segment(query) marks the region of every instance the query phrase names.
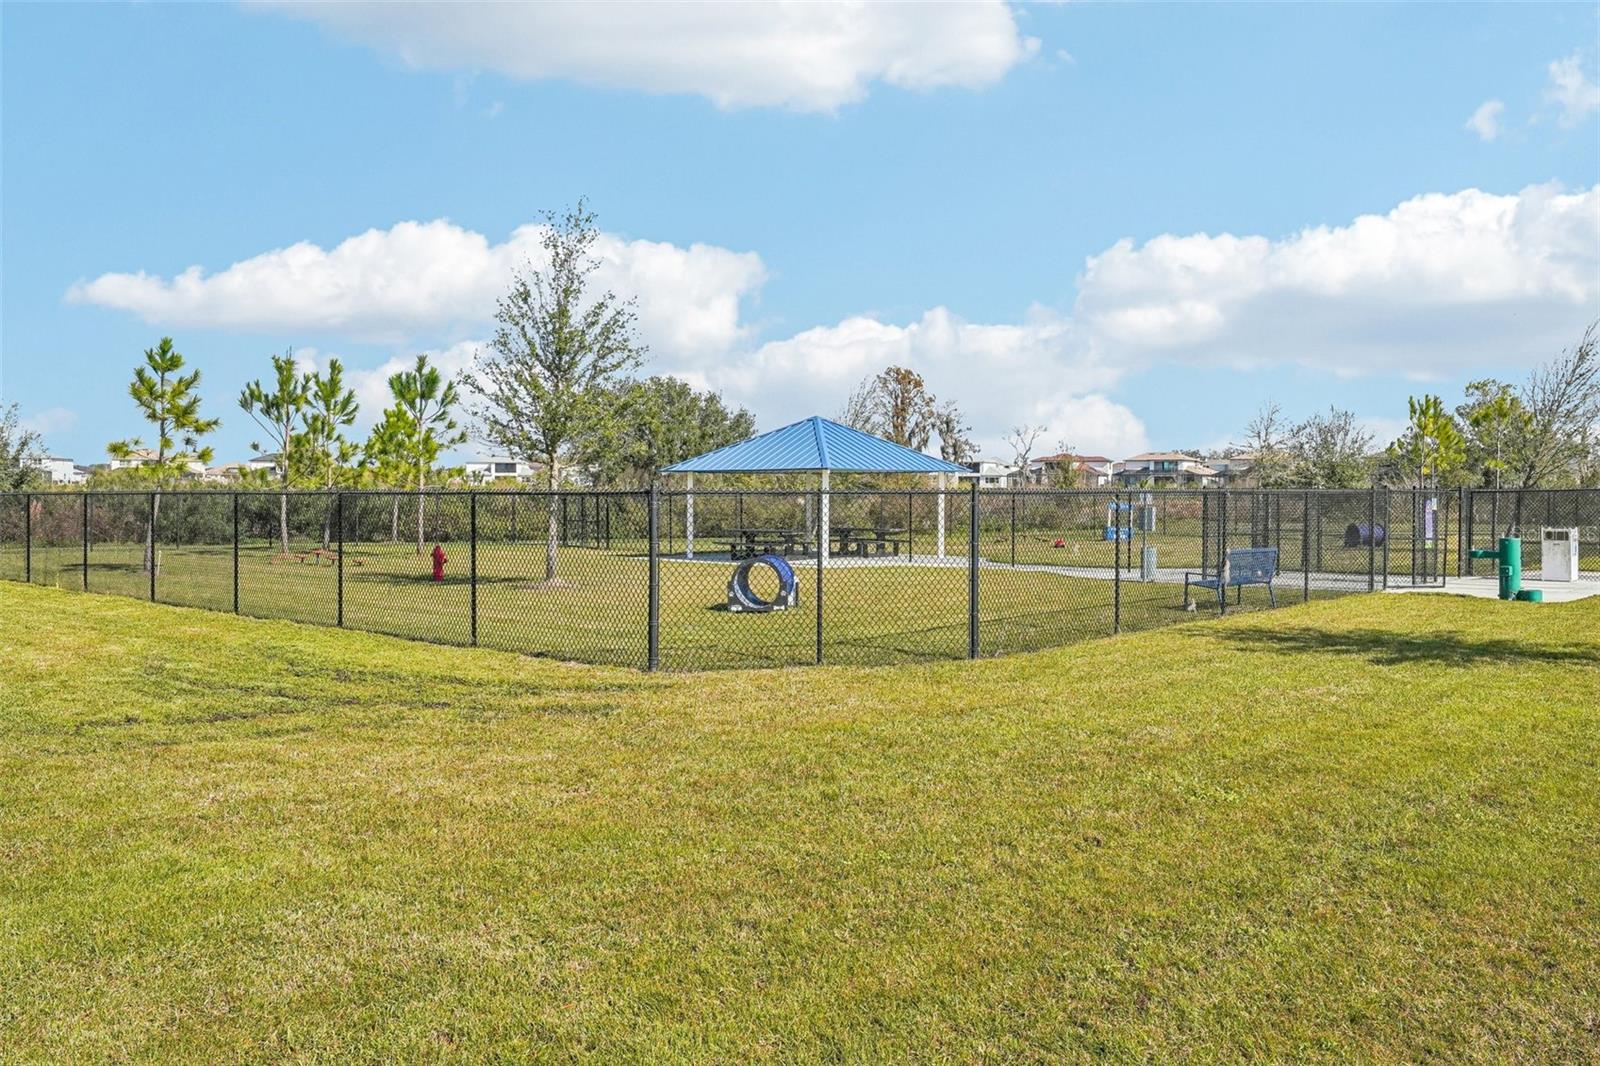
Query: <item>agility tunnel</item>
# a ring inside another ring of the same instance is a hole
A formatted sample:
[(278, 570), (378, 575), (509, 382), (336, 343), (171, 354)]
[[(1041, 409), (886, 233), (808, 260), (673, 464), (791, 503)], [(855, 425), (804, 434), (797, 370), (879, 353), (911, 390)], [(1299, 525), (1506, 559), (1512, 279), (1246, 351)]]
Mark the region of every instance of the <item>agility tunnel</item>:
[[(778, 555), (766, 554), (744, 560), (737, 565), (727, 585), (727, 607), (730, 612), (749, 613), (763, 613), (783, 610), (796, 606), (798, 602), (797, 576), (788, 561)], [(771, 600), (762, 599), (751, 587), (750, 580), (752, 572), (756, 567), (767, 567), (776, 574), (779, 586), (776, 596)]]

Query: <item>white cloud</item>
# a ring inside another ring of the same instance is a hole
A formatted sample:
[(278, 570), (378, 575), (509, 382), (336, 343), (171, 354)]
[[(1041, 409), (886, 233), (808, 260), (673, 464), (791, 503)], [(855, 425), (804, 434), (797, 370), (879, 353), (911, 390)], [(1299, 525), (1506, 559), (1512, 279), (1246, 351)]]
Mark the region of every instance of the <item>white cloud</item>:
[(971, 324), (940, 306), (904, 327), (868, 317), (854, 317), (763, 345), (745, 359), (672, 368), (684, 376), (718, 389), (752, 409), (763, 425), (774, 425), (813, 413), (836, 414), (850, 390), (866, 375), (892, 364), (916, 369), (936, 396), (956, 401), (973, 425), (975, 436), (986, 451), (999, 456), (1003, 434), (1014, 424), (1045, 424), (1047, 441), (1068, 440), (1077, 448), (1118, 450), (1131, 442), (1142, 448), (1145, 429), (1130, 410), (1100, 394), (1120, 378), (1120, 370), (1090, 358), (1074, 337), (1072, 323), (1051, 309), (1034, 308), (1020, 324)]
[[(361, 408), (360, 425), (371, 425), (393, 401), (387, 382), (391, 375), (415, 367), (415, 353), (395, 356), (374, 367), (354, 368), (346, 366), (345, 377)], [(486, 343), (475, 339), (427, 350), (431, 364), (438, 367), (447, 379), (455, 379), (471, 367), (475, 352)], [(314, 360), (318, 368), (325, 368), (327, 360), (319, 357)], [(464, 411), (457, 413), (457, 421), (466, 424), (466, 417)], [(463, 396), (469, 403), (472, 397)]]
[(345, 38), (393, 53), (413, 68), (490, 70), (521, 79), (561, 78), (607, 87), (705, 96), (722, 108), (781, 106), (803, 111), (829, 111), (864, 98), (872, 81), (917, 91), (946, 86), (973, 88), (994, 83), (1038, 48), (1037, 40), (1020, 35), (1011, 9), (1001, 0), (933, 4), (835, 3), (606, 3), (453, 4), (301, 3), (266, 0), (261, 4), (317, 23)]
[(1299, 364), (1350, 375), (1379, 371), (1434, 375), (1476, 365), (1524, 364), (1547, 356), (1594, 315), (1600, 303), (1600, 187), (1568, 194), (1553, 186), (1535, 186), (1509, 196), (1475, 191), (1417, 196), (1384, 215), (1362, 216), (1346, 226), (1309, 228), (1284, 239), (1227, 235), (1159, 236), (1139, 246), (1126, 239), (1087, 261), (1072, 318), (1089, 348), (1119, 362), (1169, 358), (1236, 367)]
[[(918, 370), (936, 394), (960, 403), (985, 450), (999, 457), (1003, 433), (1021, 422), (1047, 425), (1046, 440), (1111, 454), (1143, 450), (1146, 430), (1135, 414), (1140, 398), (1115, 392), (1130, 373), (1171, 362), (1240, 368), (1298, 365), (1345, 377), (1383, 372), (1425, 382), (1484, 368), (1502, 372), (1550, 357), (1600, 312), (1600, 187), (1568, 193), (1555, 186), (1535, 186), (1503, 196), (1475, 190), (1418, 196), (1385, 213), (1274, 238), (1260, 235), (1162, 235), (1140, 243), (1124, 239), (1086, 261), (1071, 314), (1036, 306), (1017, 322), (970, 322), (939, 306), (904, 325), (857, 315), (758, 344), (742, 310), (767, 277), (759, 255), (604, 236), (601, 281), (621, 293), (639, 293), (641, 337), (652, 347), (648, 373), (673, 373), (749, 407), (765, 427), (838, 408), (860, 378), (894, 362)], [(173, 278), (112, 273), (73, 288), (71, 299), (127, 309), (161, 325), (326, 333), (329, 340), (392, 337), (395, 359), (350, 373), (364, 406), (373, 415), (386, 404), (386, 378), (426, 348), (452, 373), (464, 369), (489, 328), (494, 303), (515, 264), (538, 250), (537, 228), (524, 226), (503, 244), (439, 220), (369, 231), (326, 250), (306, 243), (256, 256), (211, 275), (196, 267)], [(308, 349), (299, 354), (322, 365), (322, 355)]]
[(1575, 52), (1571, 56), (1551, 62), (1546, 70), (1549, 76), (1544, 98), (1560, 108), (1558, 123), (1565, 128), (1574, 128), (1590, 114), (1600, 109), (1600, 87), (1589, 81), (1582, 68), (1580, 53)]
[[(503, 244), (493, 244), (483, 235), (438, 219), (431, 222), (402, 222), (386, 230), (371, 229), (327, 249), (305, 241), (243, 260), (211, 275), (198, 265), (170, 278), (138, 273), (109, 273), (70, 288), (67, 300), (127, 310), (162, 325), (274, 332), (333, 332), (362, 339), (396, 343), (419, 333), (438, 335), (478, 328), (489, 319), (515, 268), (543, 261), (540, 225), (522, 225)], [(762, 284), (766, 273), (759, 256), (696, 243), (687, 247), (602, 234), (594, 249), (601, 265), (596, 282), (625, 296), (637, 294), (640, 326), (651, 342), (667, 351), (726, 348), (740, 338), (739, 301)]]
[(1505, 104), (1497, 99), (1491, 99), (1479, 106), (1463, 126), (1475, 133), (1482, 141), (1491, 141), (1497, 139), (1502, 131), (1502, 120), (1505, 110)]

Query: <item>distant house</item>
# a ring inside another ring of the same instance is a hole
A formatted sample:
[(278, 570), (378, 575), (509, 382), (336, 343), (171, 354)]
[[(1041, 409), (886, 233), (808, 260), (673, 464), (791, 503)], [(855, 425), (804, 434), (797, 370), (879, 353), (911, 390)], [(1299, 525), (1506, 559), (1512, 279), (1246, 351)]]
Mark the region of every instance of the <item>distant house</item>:
[(961, 464), (978, 475), (978, 482), (981, 487), (987, 488), (1008, 487), (1016, 484), (1018, 480), (1018, 469), (1014, 466), (994, 460), (975, 460)]
[(1125, 486), (1148, 486), (1160, 488), (1193, 488), (1212, 487), (1222, 482), (1220, 473), (1198, 457), (1181, 453), (1157, 453), (1140, 454), (1124, 460), (1116, 465), (1114, 477), (1116, 481)]
[(1206, 460), (1207, 465), (1215, 469), (1224, 482), (1231, 484), (1239, 484), (1249, 482), (1257, 455), (1253, 452), (1239, 452), (1230, 456), (1213, 457)]
[(32, 461), (32, 467), (46, 473), (52, 485), (72, 485), (83, 484), (88, 480), (89, 472), (87, 468), (76, 464), (69, 458), (53, 456), (45, 456)]
[[(132, 469), (155, 464), (158, 459), (158, 453), (151, 449), (135, 449), (124, 457), (112, 457), (108, 465), (109, 470)], [(191, 459), (185, 463), (185, 472), (203, 477), (206, 471), (205, 465), (199, 461)]]
[(467, 462), (464, 467), (467, 480), (471, 483), (487, 483), (499, 480), (511, 480), (526, 482), (534, 480), (541, 469), (538, 465), (527, 461), (506, 457), (488, 457)]
[(247, 463), (239, 462), (233, 462), (214, 467), (208, 468), (203, 476), (204, 481), (216, 483), (222, 483), (236, 481), (247, 471), (252, 469)]
[(251, 458), (241, 463), (227, 465), (240, 467), (244, 471), (267, 471), (273, 473), (278, 473), (282, 465), (282, 458), (281, 453), (266, 453)]
[[(1099, 488), (1109, 483), (1113, 473), (1113, 461), (1107, 457), (1098, 455), (1080, 455), (1068, 453), (1060, 453), (1031, 460), (1028, 466), (1028, 478), (1030, 482), (1041, 484), (1060, 484), (1069, 482), (1078, 488)], [(1062, 473), (1070, 470), (1073, 476), (1069, 478), (1061, 477)]]

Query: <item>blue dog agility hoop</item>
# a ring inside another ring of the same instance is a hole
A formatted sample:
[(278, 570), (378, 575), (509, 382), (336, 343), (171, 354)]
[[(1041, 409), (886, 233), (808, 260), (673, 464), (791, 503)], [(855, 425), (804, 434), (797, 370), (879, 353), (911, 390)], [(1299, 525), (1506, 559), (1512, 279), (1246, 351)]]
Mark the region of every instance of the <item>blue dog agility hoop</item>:
[[(788, 609), (798, 604), (797, 576), (787, 560), (777, 555), (767, 554), (744, 560), (737, 565), (728, 583), (727, 609), (731, 612), (750, 613), (763, 613)], [(778, 595), (768, 602), (756, 595), (750, 585), (750, 573), (755, 566), (767, 566), (777, 575), (779, 582)]]

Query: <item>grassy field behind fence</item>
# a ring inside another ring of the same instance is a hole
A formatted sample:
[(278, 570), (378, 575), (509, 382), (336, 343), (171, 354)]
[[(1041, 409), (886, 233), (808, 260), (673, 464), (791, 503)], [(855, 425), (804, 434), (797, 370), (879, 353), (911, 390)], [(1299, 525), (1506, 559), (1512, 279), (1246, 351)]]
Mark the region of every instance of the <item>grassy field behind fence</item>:
[(10, 1061), (276, 1062), (515, 1061), (1389, 1061), (1592, 1063), (1600, 1058), (1600, 601), (1538, 606), (1433, 596), (1359, 596), (976, 663), (666, 675), (558, 663), (16, 585), (0, 587), (0, 1057)]
[[(415, 496), (406, 494), (291, 495), (291, 552), (279, 555), (277, 495), (212, 493), (166, 493), (160, 510), (158, 601), (233, 610), (232, 528), (240, 529), (238, 608), (244, 614), (334, 625), (340, 622), (336, 567), (313, 549), (345, 528), (344, 626), (453, 644), (473, 643), (467, 534), (475, 512), (478, 526), (477, 644), (559, 658), (638, 666), (647, 660), (647, 497), (640, 495), (429, 494), (425, 508), (427, 547), (438, 540), (450, 556), (446, 582), (431, 583), (428, 560), (414, 551)], [(1147, 546), (1165, 571), (1214, 569), (1220, 545), (1279, 547), (1278, 593), (1290, 602), (1385, 584), (1455, 572), (1460, 544), (1457, 515), (1442, 514), (1436, 544), (1425, 549), (1413, 539), (1413, 496), (1377, 496), (1388, 548), (1345, 547), (1346, 526), (1369, 517), (1370, 493), (1229, 494), (1224, 531), (1218, 494), (1156, 494), (1154, 528), (1119, 546), (1103, 538), (1110, 493), (980, 494), (980, 574), (978, 650), (987, 655), (1060, 645), (1122, 629), (1131, 631), (1186, 619), (1180, 588), (1131, 580)], [(891, 565), (879, 571), (830, 567), (824, 582), (822, 660), (862, 665), (966, 655), (969, 497), (947, 495), (944, 549), (953, 566)], [(800, 610), (760, 617), (725, 612), (728, 563), (682, 562), (686, 497), (662, 495), (661, 663), (669, 669), (810, 663), (818, 657), (813, 563), (799, 560)], [(153, 498), (137, 493), (94, 497), (89, 517), (89, 590), (150, 598), (141, 543)], [(53, 493), (32, 496), (32, 574), (38, 584), (82, 587), (84, 510), (79, 494)], [(728, 527), (754, 523), (797, 530), (814, 521), (817, 498), (806, 494), (710, 495), (696, 497), (699, 553), (725, 552)], [(933, 494), (837, 493), (832, 499), (832, 526), (904, 526), (900, 548), (923, 560), (936, 552), (937, 497)], [(23, 577), (23, 496), (0, 499), (0, 579)], [(557, 583), (544, 582), (542, 532), (553, 508), (563, 536)], [(1124, 577), (1119, 611), (1109, 575), (1120, 557)], [(1080, 568), (1100, 577), (1039, 572), (1028, 567)], [(1264, 590), (1250, 589), (1242, 607), (1264, 606)], [(1563, 496), (1559, 502), (1581, 516), (1587, 504)], [(1530, 544), (1528, 571), (1535, 574), (1539, 559)], [(1140, 525), (1123, 511), (1116, 521)], [(1583, 565), (1600, 567), (1592, 551)]]
[[(641, 555), (582, 548), (561, 548), (557, 583), (545, 584), (543, 544), (478, 546), (478, 645), (574, 660), (642, 666), (646, 658), (648, 563)], [(968, 643), (968, 571), (958, 555), (949, 566), (830, 566), (823, 578), (823, 661), (865, 664), (966, 656)], [(816, 661), (816, 563), (796, 560), (801, 605), (795, 610), (764, 615), (734, 614), (725, 610), (727, 563), (667, 559), (661, 562), (661, 657), (666, 668), (768, 666)], [(344, 578), (344, 627), (455, 644), (472, 642), (468, 543), (446, 542), (446, 581), (433, 583), (430, 560), (409, 545), (365, 544), (347, 548)], [(1112, 633), (1116, 589), (1109, 579), (983, 566), (980, 571), (979, 649), (984, 655), (1038, 649)], [(239, 613), (330, 625), (338, 622), (338, 574), (335, 565), (306, 548), (286, 557), (259, 543), (240, 549)], [(162, 548), (156, 584), (157, 602), (230, 611), (234, 608), (232, 546)], [(1214, 598), (1193, 614), (1184, 612), (1181, 585), (1143, 584), (1124, 574), (1120, 625), (1129, 631), (1216, 614)], [(150, 584), (139, 545), (96, 545), (87, 577), (90, 591), (148, 598)], [(35, 548), (35, 582), (77, 589), (82, 583), (81, 548)], [(1302, 592), (1298, 578), (1285, 574), (1277, 587), (1281, 602), (1298, 602)], [(1266, 607), (1266, 590), (1245, 590), (1243, 609)], [(770, 597), (776, 584), (764, 568), (756, 574), (757, 592)]]

